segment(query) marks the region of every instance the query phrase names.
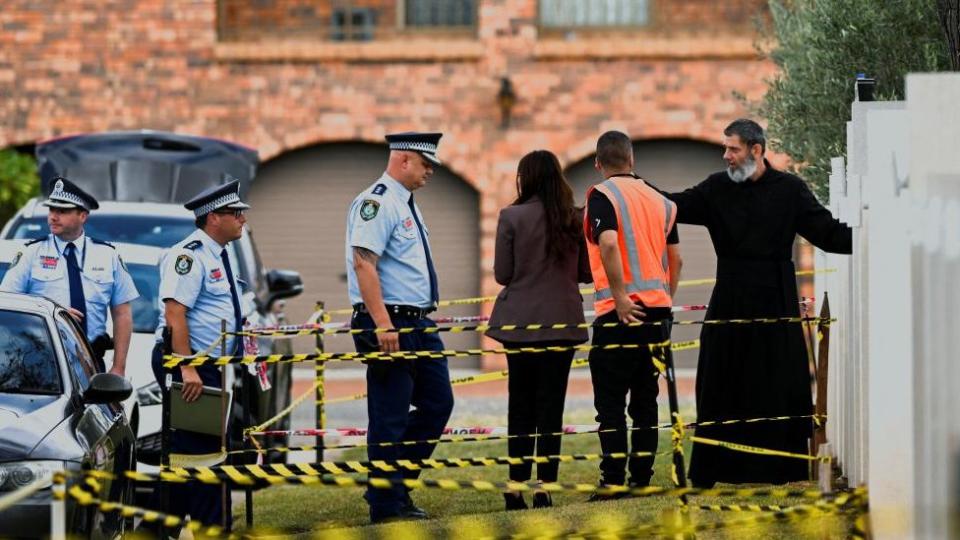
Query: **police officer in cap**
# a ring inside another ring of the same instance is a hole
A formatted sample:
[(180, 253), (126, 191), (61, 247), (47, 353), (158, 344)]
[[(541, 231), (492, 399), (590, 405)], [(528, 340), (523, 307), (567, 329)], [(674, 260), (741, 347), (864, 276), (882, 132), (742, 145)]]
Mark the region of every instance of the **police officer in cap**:
[[(427, 228), (414, 199), (414, 191), (424, 186), (440, 162), (436, 154), (441, 133), (401, 133), (385, 136), (391, 150), (386, 172), (353, 201), (348, 212), (346, 243), (346, 260), (350, 301), (353, 305), (352, 327), (362, 329), (425, 328), (437, 326), (427, 315), (436, 309), (439, 295)], [(389, 361), (371, 360), (367, 362), (369, 460), (426, 459), (432, 454), (435, 444), (399, 445), (381, 445), (385, 443), (436, 439), (441, 435), (453, 407), (453, 398), (446, 358), (420, 358)], [(407, 489), (396, 485), (393, 489), (368, 489), (365, 497), (369, 505), (371, 521), (375, 523), (400, 519), (423, 519), (428, 516), (412, 502)], [(369, 333), (354, 335), (357, 352), (416, 350), (443, 350), (443, 344), (437, 333)], [(395, 480), (418, 477), (418, 471), (372, 472), (371, 477), (384, 476)]]
[[(167, 251), (160, 264), (160, 277), (159, 299), (162, 305), (157, 334), (158, 341), (153, 352), (153, 370), (158, 383), (165, 386), (166, 373), (171, 373), (174, 382), (183, 382), (182, 394), (185, 401), (192, 402), (198, 399), (204, 386), (221, 388), (221, 370), (215, 365), (182, 366), (169, 371), (163, 369), (163, 329), (170, 327), (173, 354), (189, 355), (208, 350), (220, 337), (221, 321), (228, 320), (228, 331), (235, 332), (242, 330), (242, 313), (240, 301), (240, 286), (229, 256), (228, 243), (240, 238), (246, 219), (244, 213), (250, 207), (239, 197), (239, 181), (234, 180), (207, 190), (184, 205), (194, 212), (197, 230)], [(232, 523), (232, 515), (229, 498), (226, 502), (226, 516), (222, 514), (223, 503), (220, 486), (198, 483), (170, 485), (170, 512), (177, 515), (189, 514), (192, 519), (208, 524)], [(171, 437), (171, 453), (206, 454), (219, 452), (222, 440), (216, 436), (174, 431)], [(226, 349), (233, 354), (239, 354), (243, 342), (238, 336), (226, 335)]]
[[(23, 252), (17, 253), (0, 285), (0, 290), (43, 296), (68, 308), (92, 344), (94, 354), (103, 370), (103, 354), (112, 346), (115, 351), (110, 372), (123, 376), (132, 332), (132, 314), (130, 302), (140, 296), (133, 280), (113, 246), (109, 243), (86, 236), (83, 229), (90, 211), (100, 207), (96, 199), (65, 178), (57, 177), (54, 181), (54, 187), (47, 200), (41, 203), (49, 208), (48, 223), (51, 234), (27, 243)], [(107, 314), (108, 308), (112, 313), (114, 338), (110, 338), (106, 331)]]

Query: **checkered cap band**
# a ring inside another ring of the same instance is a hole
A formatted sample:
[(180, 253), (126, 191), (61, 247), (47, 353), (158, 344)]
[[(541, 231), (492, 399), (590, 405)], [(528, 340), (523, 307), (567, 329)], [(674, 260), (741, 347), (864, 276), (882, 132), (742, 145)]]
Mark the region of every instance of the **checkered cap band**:
[(87, 202), (83, 200), (80, 196), (70, 192), (64, 191), (62, 182), (57, 182), (54, 191), (49, 195), (49, 200), (56, 201), (65, 202), (76, 205), (82, 208), (87, 208)]
[(426, 152), (434, 154), (437, 152), (437, 145), (423, 142), (399, 142), (391, 142), (388, 147), (392, 150), (411, 151)]
[(196, 217), (200, 217), (220, 208), (235, 203), (239, 203), (241, 201), (237, 193), (233, 192), (217, 198), (193, 210)]

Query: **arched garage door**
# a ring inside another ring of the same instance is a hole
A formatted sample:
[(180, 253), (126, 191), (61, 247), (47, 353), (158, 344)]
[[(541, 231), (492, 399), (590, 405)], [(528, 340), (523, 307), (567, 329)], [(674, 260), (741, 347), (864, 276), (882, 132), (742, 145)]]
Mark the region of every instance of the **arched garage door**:
[[(328, 309), (348, 307), (344, 253), (346, 215), (350, 202), (381, 175), (386, 166), (388, 151), (384, 145), (357, 143), (337, 143), (315, 146), (286, 153), (264, 164), (251, 188), (250, 223), (267, 267), (292, 269), (301, 273), (305, 287), (304, 294), (288, 301), (286, 312), (289, 323), (302, 322), (311, 313), (317, 300), (324, 300)], [(464, 181), (441, 166), (425, 187), (415, 193), (431, 233), (431, 243), (443, 299), (479, 296), (479, 203), (477, 192)], [(448, 348), (477, 347), (477, 336), (469, 334), (442, 334)], [(347, 336), (328, 336), (325, 342), (328, 351), (353, 351), (352, 340)], [(478, 310), (473, 306), (443, 309), (441, 315), (474, 315)], [(310, 350), (312, 343), (308, 338), (298, 338), (294, 347), (300, 351)], [(338, 315), (334, 320), (348, 320), (348, 315)]]
[[(634, 142), (635, 171), (661, 189), (670, 192), (680, 191), (698, 183), (712, 173), (723, 168), (722, 151), (719, 146), (707, 143), (685, 140), (658, 140)], [(716, 259), (711, 242), (705, 228), (697, 226), (679, 225), (679, 231), (681, 252), (684, 262), (682, 279), (713, 278), (716, 264)], [(578, 204), (582, 206), (587, 188), (602, 179), (594, 167), (594, 157), (592, 156), (569, 167), (565, 174), (572, 185)], [(681, 287), (674, 300), (675, 304), (707, 304), (712, 286)], [(674, 342), (699, 338), (699, 326), (677, 326), (672, 335)], [(677, 367), (692, 368), (696, 366), (697, 350), (679, 352), (675, 357)], [(678, 315), (678, 319), (687, 320), (704, 317), (703, 311)], [(592, 297), (586, 297), (587, 303), (592, 302)]]

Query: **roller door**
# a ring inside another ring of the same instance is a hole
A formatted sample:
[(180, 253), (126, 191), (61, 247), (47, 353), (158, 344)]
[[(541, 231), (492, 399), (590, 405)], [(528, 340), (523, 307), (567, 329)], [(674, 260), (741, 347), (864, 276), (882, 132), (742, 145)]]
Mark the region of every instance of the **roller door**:
[[(301, 296), (288, 300), (286, 311), (289, 323), (302, 322), (312, 311), (316, 300), (323, 300), (329, 309), (348, 307), (344, 253), (346, 215), (350, 202), (381, 175), (386, 166), (388, 151), (384, 145), (356, 143), (336, 143), (306, 148), (284, 154), (263, 165), (249, 193), (253, 209), (248, 214), (266, 267), (292, 269), (301, 273), (306, 289)], [(427, 185), (415, 193), (431, 235), (431, 244), (443, 299), (479, 296), (479, 200), (477, 192), (463, 180), (442, 167), (437, 169)], [(448, 348), (477, 347), (478, 340), (475, 334), (444, 334), (443, 339)], [(352, 341), (346, 335), (326, 338), (327, 351), (353, 351)], [(475, 305), (441, 310), (438, 315), (476, 315), (479, 310)], [(297, 351), (309, 351), (313, 345), (309, 338), (296, 338), (295, 347)], [(475, 361), (456, 360), (458, 366), (476, 366)], [(348, 316), (338, 315), (335, 320), (347, 320)]]

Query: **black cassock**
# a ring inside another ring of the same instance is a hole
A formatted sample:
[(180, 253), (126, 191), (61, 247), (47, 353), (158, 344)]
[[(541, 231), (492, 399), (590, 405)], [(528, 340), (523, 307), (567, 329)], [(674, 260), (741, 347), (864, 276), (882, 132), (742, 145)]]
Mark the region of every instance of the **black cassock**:
[[(851, 253), (851, 229), (837, 220), (815, 198), (804, 181), (793, 175), (772, 169), (767, 162), (767, 170), (759, 180), (734, 183), (725, 172), (715, 173), (693, 188), (668, 196), (678, 205), (678, 222), (707, 226), (718, 258), (716, 282), (705, 317), (709, 319), (793, 317), (800, 316), (792, 249), (796, 233), (828, 252)], [(697, 421), (812, 415), (810, 371), (803, 331), (798, 323), (738, 325), (705, 325), (702, 330), (696, 383)], [(689, 476), (696, 483), (781, 483), (808, 479), (808, 461), (745, 453), (695, 442), (691, 458)], [(696, 436), (797, 453), (807, 454), (812, 420), (792, 420), (697, 427)]]

